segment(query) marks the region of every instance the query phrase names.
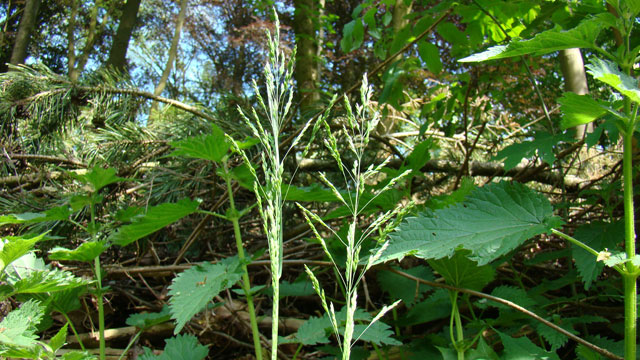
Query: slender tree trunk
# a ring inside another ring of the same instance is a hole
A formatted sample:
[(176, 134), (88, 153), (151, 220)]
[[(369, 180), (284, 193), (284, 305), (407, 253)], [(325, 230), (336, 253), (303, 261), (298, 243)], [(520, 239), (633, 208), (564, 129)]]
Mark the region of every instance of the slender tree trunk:
[(78, 15), (79, 0), (71, 0), (71, 11), (68, 32), (67, 30), (68, 50), (67, 58), (68, 60), (68, 70), (69, 78), (73, 81), (77, 81), (80, 75), (83, 71), (88, 61), (88, 59), (95, 45), (99, 38), (99, 34), (102, 34), (107, 23), (112, 10), (111, 8), (105, 10), (102, 20), (98, 25), (99, 6), (96, 3), (91, 11), (89, 26), (86, 35), (86, 41), (81, 53), (77, 55), (75, 46), (76, 42), (75, 36), (76, 18)]
[[(561, 50), (560, 55), (561, 69), (565, 82), (565, 91), (569, 92), (573, 92), (579, 95), (584, 95), (589, 93), (585, 70), (580, 48), (570, 48), (572, 49)], [(592, 123), (577, 126), (576, 133), (576, 138), (580, 139), (584, 138), (585, 132), (591, 132), (593, 129)]]
[(20, 21), (17, 36), (12, 51), (11, 57), (9, 62), (14, 65), (23, 64), (27, 56), (27, 50), (33, 29), (34, 29), (40, 4), (40, 0), (26, 0), (22, 16)]
[(123, 8), (121, 17), (120, 17), (117, 31), (113, 40), (106, 66), (118, 71), (123, 72), (126, 70), (126, 55), (129, 43), (132, 33), (137, 21), (137, 16), (141, 0), (127, 0)]
[[(176, 27), (169, 51), (168, 59), (160, 79), (154, 90), (154, 95), (159, 96), (165, 88), (174, 63), (177, 56), (179, 42), (182, 28), (185, 20), (187, 9), (188, 0), (181, 0), (180, 5), (180, 9), (176, 23)], [(158, 103), (153, 101), (151, 108), (150, 115), (157, 109)]]
[(312, 109), (313, 105), (319, 101), (320, 97), (317, 91), (317, 83), (319, 79), (318, 64), (318, 60), (317, 55), (318, 51), (314, 19), (317, 17), (314, 15), (316, 0), (294, 0), (294, 21), (293, 26), (295, 33), (297, 51), (296, 54), (296, 66), (294, 75), (297, 83), (301, 100), (300, 109), (303, 113)]

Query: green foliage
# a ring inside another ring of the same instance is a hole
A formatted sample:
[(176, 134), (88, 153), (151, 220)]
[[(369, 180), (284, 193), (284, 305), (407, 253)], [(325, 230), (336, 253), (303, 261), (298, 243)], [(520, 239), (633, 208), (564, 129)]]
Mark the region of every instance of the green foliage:
[(208, 349), (204, 346), (200, 344), (195, 336), (187, 334), (175, 336), (166, 340), (166, 344), (163, 353), (159, 355), (154, 355), (149, 348), (143, 348), (144, 352), (139, 358), (141, 360), (200, 360), (205, 358), (208, 354)]
[(165, 305), (160, 312), (156, 313), (135, 313), (129, 316), (126, 321), (126, 324), (130, 326), (134, 326), (140, 329), (147, 329), (151, 327), (168, 321), (171, 319), (171, 315), (169, 307)]
[(584, 124), (589, 123), (601, 117), (610, 111), (608, 107), (599, 103), (589, 95), (578, 95), (572, 92), (565, 92), (562, 97), (557, 100), (561, 107), (564, 115), (561, 122), (561, 126), (565, 129)]
[[(377, 272), (377, 279), (383, 291), (384, 291), (393, 299), (401, 299), (404, 304), (410, 306), (421, 300), (423, 294), (429, 290), (428, 286), (414, 281), (387, 270), (382, 270)], [(432, 281), (436, 280), (432, 272), (428, 267), (421, 265), (415, 267), (401, 270), (406, 273), (417, 277), (424, 280)]]
[(451, 299), (447, 290), (439, 289), (432, 293), (429, 297), (410, 308), (408, 312), (401, 318), (401, 323), (407, 326), (415, 325), (429, 322), (449, 317), (451, 310)]
[(390, 243), (377, 262), (383, 262), (411, 255), (427, 259), (438, 259), (453, 255), (456, 249), (463, 248), (471, 251), (470, 258), (482, 265), (486, 264), (508, 253), (532, 237), (549, 231), (552, 227), (560, 224), (559, 219), (553, 216), (553, 210), (547, 198), (520, 184), (503, 182), (491, 184), (473, 191), (463, 203), (456, 204), (449, 208), (424, 212), (415, 217), (407, 219), (390, 237)]
[(516, 360), (537, 359), (560, 360), (557, 354), (545, 350), (537, 346), (525, 336), (514, 338), (501, 332), (497, 331), (504, 346), (504, 358)]
[(512, 41), (507, 45), (500, 45), (492, 47), (481, 53), (475, 54), (459, 60), (461, 62), (477, 62), (526, 55), (538, 56), (569, 48), (592, 48), (596, 47), (596, 40), (601, 31), (607, 27), (616, 24), (615, 17), (608, 13), (602, 13), (584, 20), (577, 27), (567, 30), (563, 30), (559, 27), (546, 31), (540, 33), (530, 40), (517, 41)]
[(36, 243), (44, 239), (44, 234), (28, 238), (10, 236), (2, 238), (0, 242), (0, 273), (2, 273), (8, 265), (17, 260), (31, 251)]
[(149, 209), (145, 215), (140, 217), (135, 218), (131, 224), (122, 226), (114, 233), (109, 238), (112, 242), (120, 246), (125, 246), (166, 226), (182, 218), (195, 212), (199, 206), (199, 202), (187, 199), (183, 199), (176, 203), (166, 203), (158, 205)]
[[(592, 222), (592, 223), (579, 227), (574, 235), (587, 245), (596, 250), (613, 251), (617, 248), (617, 245), (624, 236), (624, 230), (623, 223), (619, 222), (610, 223), (600, 222)], [(576, 268), (584, 283), (585, 290), (588, 290), (592, 284), (602, 272), (604, 267), (604, 263), (600, 261), (594, 261), (594, 255), (579, 247), (575, 246), (572, 249), (572, 256), (575, 261)]]
[(106, 241), (93, 241), (83, 243), (75, 249), (68, 249), (60, 247), (55, 247), (49, 251), (49, 259), (53, 260), (74, 261), (91, 262), (98, 256), (110, 247)]
[(230, 147), (231, 146), (225, 137), (224, 133), (219, 127), (214, 124), (211, 124), (211, 134), (203, 135), (196, 137), (172, 142), (171, 144), (175, 149), (171, 155), (174, 156), (185, 156), (208, 160), (218, 163), (222, 162)]
[(29, 300), (21, 304), (19, 308), (10, 312), (0, 323), (0, 328), (4, 330), (0, 332), (0, 355), (7, 357), (24, 357), (35, 358), (39, 354), (39, 350), (36, 333), (38, 325), (44, 315), (44, 307), (37, 301)]
[(567, 133), (562, 133), (554, 135), (544, 132), (537, 132), (533, 140), (519, 143), (515, 143), (506, 147), (499, 151), (497, 155), (492, 159), (497, 160), (504, 159), (504, 167), (505, 171), (512, 169), (518, 165), (523, 158), (531, 158), (537, 154), (545, 163), (552, 165), (556, 160), (555, 154), (558, 144), (565, 142), (571, 142), (572, 136)]
[(112, 168), (108, 168), (104, 169), (100, 166), (96, 165), (89, 171), (85, 173), (80, 173), (68, 172), (69, 175), (83, 184), (91, 186), (90, 187), (91, 192), (99, 192), (101, 189), (110, 184), (127, 180), (127, 179), (117, 176), (116, 175), (116, 169)]
[(225, 259), (218, 264), (203, 263), (186, 270), (173, 279), (169, 293), (171, 297), (169, 304), (172, 319), (176, 320), (176, 326), (173, 333), (178, 334), (190, 319), (199, 312), (217, 295), (223, 290), (229, 288), (239, 281), (242, 275), (242, 271), (237, 257)]
[(635, 103), (640, 104), (640, 90), (636, 79), (629, 75), (621, 72), (616, 64), (610, 61), (593, 58), (587, 66), (590, 70), (589, 72), (594, 78), (607, 84)]
[(429, 260), (429, 265), (444, 278), (446, 282), (450, 285), (461, 288), (467, 288), (473, 290), (480, 291), (490, 282), (494, 279), (495, 275), (494, 269), (490, 265), (478, 266), (477, 263), (467, 258), (467, 251), (457, 251), (451, 258), (443, 258), (435, 260)]

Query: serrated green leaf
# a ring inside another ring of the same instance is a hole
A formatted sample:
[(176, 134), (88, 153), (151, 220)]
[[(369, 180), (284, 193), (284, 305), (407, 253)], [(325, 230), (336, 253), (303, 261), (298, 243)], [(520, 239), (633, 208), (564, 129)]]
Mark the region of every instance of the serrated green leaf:
[(0, 239), (0, 274), (4, 271), (5, 267), (26, 254), (30, 252), (35, 244), (43, 239), (45, 234), (42, 234), (34, 237), (27, 238), (16, 236), (10, 236)]
[[(501, 285), (492, 290), (491, 295), (510, 301), (523, 307), (528, 309), (532, 309), (536, 305), (536, 301), (530, 297), (524, 289), (506, 285)], [(495, 307), (501, 310), (512, 310), (512, 308), (506, 305), (492, 301), (488, 301), (485, 303), (489, 306)]]
[(213, 162), (220, 163), (228, 152), (231, 146), (225, 136), (223, 131), (217, 126), (213, 124), (211, 134), (204, 135), (181, 140), (172, 142), (170, 145), (176, 149), (171, 154), (171, 156), (184, 156), (212, 161)]
[(203, 360), (208, 354), (208, 349), (199, 343), (196, 337), (190, 334), (186, 334), (180, 335), (165, 340), (166, 344), (163, 353), (159, 355), (154, 355), (148, 348), (144, 348), (144, 353), (138, 358), (141, 360)]
[(128, 179), (116, 176), (116, 169), (112, 168), (103, 169), (99, 165), (95, 165), (91, 170), (83, 174), (79, 174), (74, 172), (67, 172), (71, 177), (86, 185), (90, 185), (92, 192), (97, 192), (106, 186), (117, 182), (129, 180)]
[(29, 271), (28, 276), (20, 279), (14, 282), (10, 280), (14, 294), (18, 294), (22, 293), (29, 294), (43, 293), (61, 291), (68, 289), (84, 286), (89, 284), (89, 282), (83, 279), (76, 277), (70, 272), (57, 269), (50, 269), (46, 270), (41, 270)]
[[(608, 223), (596, 221), (579, 227), (575, 232), (574, 237), (597, 251), (607, 249), (611, 250), (616, 249), (618, 243), (624, 239), (624, 224), (620, 221), (613, 223)], [(596, 260), (595, 256), (583, 249), (577, 246), (572, 246), (571, 249), (577, 270), (583, 281), (585, 290), (589, 289), (592, 283), (601, 274), (604, 267), (604, 263)]]
[(55, 247), (49, 251), (49, 259), (51, 260), (74, 261), (91, 262), (103, 252), (109, 248), (109, 245), (104, 241), (89, 241), (91, 242), (86, 242), (74, 249), (68, 249), (60, 247)]
[[(565, 317), (555, 316), (552, 320), (553, 323), (571, 333), (578, 334), (578, 331), (575, 330), (575, 325), (580, 324), (588, 324), (602, 322), (608, 322), (608, 320), (602, 317), (587, 315), (579, 317)], [(535, 325), (538, 333), (543, 336), (545, 340), (551, 345), (551, 351), (554, 352), (566, 344), (569, 340), (567, 336), (537, 321)]]
[(0, 225), (11, 224), (31, 224), (52, 221), (62, 221), (67, 220), (72, 213), (70, 208), (66, 205), (52, 208), (42, 213), (32, 213), (12, 214), (0, 216)]
[(80, 299), (83, 294), (88, 291), (87, 287), (79, 287), (53, 292), (48, 294), (48, 298), (53, 310), (62, 313), (69, 313), (72, 311), (80, 309), (81, 305), (80, 303)]
[(636, 266), (640, 266), (640, 255), (635, 255), (629, 259), (624, 251), (615, 251), (610, 254), (607, 258), (603, 260), (604, 264), (610, 267), (612, 267), (630, 262), (632, 262)]
[[(377, 274), (377, 278), (382, 290), (391, 296), (392, 299), (401, 299), (408, 307), (421, 299), (423, 294), (431, 288), (424, 284), (419, 284), (414, 281), (387, 270), (380, 270)], [(431, 270), (423, 264), (409, 269), (402, 269), (402, 271), (409, 274), (424, 280), (432, 281), (436, 280)]]
[(109, 238), (112, 242), (120, 246), (125, 246), (145, 236), (149, 235), (182, 218), (195, 212), (199, 206), (199, 202), (188, 199), (183, 199), (176, 203), (166, 203), (150, 208), (144, 216), (136, 218), (132, 224), (126, 225), (121, 227), (114, 233)]
[(429, 322), (449, 317), (451, 313), (451, 301), (448, 291), (443, 289), (438, 289), (426, 299), (413, 306), (401, 320), (402, 326), (410, 326)]
[(381, 345), (401, 345), (401, 342), (393, 338), (394, 334), (390, 326), (380, 321), (377, 321), (369, 325), (357, 324), (354, 326), (353, 339), (357, 339), (361, 341), (370, 342), (380, 346)]
[(140, 329), (146, 329), (159, 324), (169, 321), (171, 318), (170, 310), (168, 306), (165, 305), (160, 312), (154, 313), (135, 313), (130, 315), (126, 320), (126, 324), (130, 326), (134, 326)]
[(36, 333), (37, 327), (44, 315), (45, 308), (37, 301), (33, 300), (29, 300), (21, 305), (18, 309), (12, 311), (4, 317), (0, 324), (0, 344), (11, 347), (23, 347), (27, 348), (35, 346), (37, 337)]
[(54, 353), (63, 346), (66, 344), (67, 331), (69, 323), (65, 323), (65, 325), (50, 339), (49, 344), (49, 345)]
[(496, 330), (502, 341), (504, 348), (504, 353), (503, 358), (510, 360), (524, 360), (537, 359), (560, 360), (557, 354), (545, 350), (537, 346), (525, 336), (514, 338), (506, 334), (500, 332)]
[(507, 45), (501, 45), (492, 47), (481, 53), (478, 53), (459, 60), (461, 62), (477, 62), (526, 55), (538, 56), (565, 49), (574, 48), (591, 48), (595, 46), (595, 40), (603, 29), (610, 26), (611, 22), (615, 22), (615, 18), (610, 13), (601, 13), (590, 18), (583, 20), (579, 25), (572, 29), (564, 31), (559, 27), (539, 33), (533, 38), (529, 40), (513, 40)]
[(562, 222), (553, 215), (553, 208), (545, 196), (535, 192), (522, 184), (502, 182), (488, 185), (474, 190), (463, 203), (456, 204), (449, 208), (424, 212), (403, 222), (390, 237), (389, 244), (378, 263), (400, 258), (411, 255), (426, 259), (438, 259), (452, 256), (456, 249), (463, 248), (471, 251), (470, 259), (477, 261), (479, 265), (484, 265), (512, 251), (528, 239), (548, 231)]
[(306, 345), (313, 345), (326, 343), (330, 342), (328, 335), (331, 324), (326, 316), (318, 318), (316, 317), (311, 317), (300, 326), (294, 338), (301, 344)]
[(193, 316), (199, 312), (221, 291), (232, 286), (240, 280), (242, 272), (240, 268), (240, 264), (237, 257), (232, 257), (224, 260), (217, 264), (203, 263), (186, 270), (177, 276), (172, 282), (169, 293), (171, 297), (169, 304), (172, 319), (176, 320), (176, 327), (173, 332), (177, 334)]
[(611, 86), (623, 95), (640, 105), (640, 90), (636, 79), (628, 75), (621, 72), (616, 64), (607, 60), (603, 60), (596, 58), (592, 58), (591, 63), (586, 66), (591, 74), (597, 79)]
[(515, 143), (506, 147), (499, 152), (492, 160), (500, 160), (504, 159), (504, 169), (507, 171), (517, 166), (523, 158), (531, 158), (537, 153), (542, 160), (551, 165), (555, 162), (556, 158), (553, 149), (561, 142), (569, 142), (573, 140), (572, 136), (567, 133), (563, 133), (554, 135), (544, 132), (537, 132), (534, 139), (530, 141), (526, 141), (519, 143)]
[(465, 354), (465, 359), (474, 360), (500, 360), (499, 356), (495, 352), (492, 347), (488, 345), (484, 339), (484, 337), (480, 336), (477, 342), (476, 347), (469, 350), (468, 354)]
[[(587, 336), (586, 340), (619, 356), (622, 357), (624, 356), (624, 340), (617, 341), (598, 335), (593, 336)], [(579, 344), (576, 349), (577, 354), (579, 359), (584, 360), (601, 360), (605, 359), (603, 356), (597, 353), (583, 345)]]
[(495, 270), (489, 265), (480, 266), (475, 262), (467, 258), (466, 251), (457, 251), (451, 258), (443, 258), (435, 260), (429, 260), (429, 265), (444, 278), (447, 284), (457, 287), (480, 291), (490, 282), (495, 278)]
[(563, 113), (563, 117), (561, 121), (561, 125), (562, 129), (565, 129), (584, 124), (589, 123), (597, 119), (606, 114), (608, 110), (589, 95), (579, 95), (572, 92), (565, 92), (562, 97), (557, 100), (560, 105)]

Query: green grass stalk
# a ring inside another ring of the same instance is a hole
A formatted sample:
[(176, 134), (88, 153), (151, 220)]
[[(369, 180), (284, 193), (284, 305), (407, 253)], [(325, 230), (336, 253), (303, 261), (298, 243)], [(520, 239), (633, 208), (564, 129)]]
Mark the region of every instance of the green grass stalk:
[(247, 306), (250, 319), (250, 323), (256, 358), (258, 360), (262, 360), (263, 358), (259, 332), (253, 299), (251, 292), (251, 286), (242, 239), (239, 222), (240, 216), (236, 208), (231, 183), (231, 179), (227, 163), (225, 161), (223, 170), (224, 172), (229, 200), (231, 216), (227, 217), (233, 225), (235, 239), (238, 257), (240, 261), (243, 273), (242, 276), (242, 288), (246, 298)]
[[(96, 284), (97, 288), (96, 293), (96, 298), (98, 309), (99, 343), (99, 356), (100, 360), (106, 360), (105, 325), (102, 280), (100, 261), (99, 255), (94, 260), (94, 271), (96, 279)], [(91, 225), (90, 232), (93, 242), (97, 240), (96, 218), (95, 211), (95, 205), (93, 201), (93, 196), (90, 196), (91, 199), (90, 204)]]

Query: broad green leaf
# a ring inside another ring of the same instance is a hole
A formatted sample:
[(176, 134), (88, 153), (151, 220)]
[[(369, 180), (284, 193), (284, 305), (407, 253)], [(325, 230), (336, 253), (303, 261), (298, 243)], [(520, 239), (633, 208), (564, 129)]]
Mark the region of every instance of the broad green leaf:
[(623, 95), (627, 97), (631, 100), (639, 104), (640, 104), (640, 90), (638, 87), (638, 82), (635, 78), (623, 73), (619, 70), (617, 65), (609, 61), (596, 58), (592, 58), (591, 63), (586, 66), (590, 70), (589, 73), (593, 75), (596, 79), (601, 81), (611, 86)]
[(307, 280), (300, 281), (296, 281), (292, 283), (285, 280), (280, 283), (280, 288), (279, 292), (280, 298), (288, 297), (301, 296), (306, 296), (313, 295), (315, 292), (311, 282)]
[(461, 31), (457, 27), (454, 23), (450, 22), (441, 22), (436, 28), (437, 31), (442, 37), (444, 39), (451, 44), (455, 46), (465, 46), (468, 42), (466, 35)]
[(318, 318), (312, 316), (300, 326), (294, 338), (301, 344), (306, 345), (313, 345), (330, 342), (328, 335), (331, 324), (329, 320), (326, 316)]
[(76, 277), (70, 272), (57, 269), (51, 269), (47, 270), (43, 270), (29, 271), (29, 275), (14, 282), (15, 278), (11, 281), (14, 294), (25, 293), (32, 294), (39, 293), (56, 292), (87, 285), (89, 282), (80, 278)]
[(70, 176), (84, 184), (90, 186), (93, 192), (97, 192), (106, 186), (113, 183), (127, 180), (128, 179), (116, 176), (116, 169), (112, 168), (103, 169), (99, 165), (95, 165), (93, 169), (83, 174), (79, 174), (74, 172), (67, 172)]
[[(282, 193), (286, 198), (287, 201), (307, 202), (334, 202), (339, 201), (335, 194), (330, 189), (322, 187), (319, 183), (313, 183), (312, 185), (304, 187), (297, 187), (293, 185), (282, 185)], [(346, 192), (342, 192), (344, 197), (348, 196)]]
[(425, 300), (413, 306), (401, 320), (401, 324), (404, 326), (410, 326), (429, 322), (449, 317), (451, 312), (451, 301), (448, 291), (443, 289), (438, 289)]
[[(431, 288), (424, 284), (420, 284), (414, 281), (387, 270), (380, 270), (377, 274), (378, 281), (382, 290), (391, 296), (392, 299), (401, 299), (406, 306), (410, 306), (416, 302), (421, 300), (423, 294)], [(409, 269), (400, 270), (424, 280), (432, 281), (436, 280), (432, 272), (427, 266), (420, 265)]]
[[(624, 340), (617, 341), (598, 335), (593, 336), (587, 336), (586, 340), (602, 348), (606, 349), (619, 356), (622, 357), (624, 356)], [(578, 355), (578, 359), (585, 360), (603, 360), (607, 358), (581, 344), (579, 344), (576, 349), (576, 354)]]
[(12, 311), (4, 317), (0, 324), (0, 345), (15, 347), (31, 347), (35, 346), (37, 337), (36, 333), (37, 327), (44, 315), (45, 308), (37, 301), (33, 300), (29, 300), (21, 305), (18, 309)]
[(135, 313), (130, 315), (126, 320), (126, 324), (130, 326), (134, 326), (140, 329), (145, 329), (149, 328), (158, 324), (164, 323), (170, 320), (171, 318), (169, 307), (165, 305), (160, 312), (156, 313)]
[(444, 278), (447, 284), (457, 287), (480, 291), (490, 282), (495, 278), (495, 272), (490, 265), (478, 266), (477, 263), (469, 259), (465, 255), (466, 251), (457, 251), (451, 258), (443, 258), (435, 260), (429, 260), (429, 265)]
[(0, 225), (9, 224), (30, 224), (51, 221), (62, 221), (67, 220), (72, 213), (70, 208), (66, 205), (52, 208), (42, 213), (32, 213), (12, 214), (0, 216)]
[(69, 323), (65, 323), (65, 325), (53, 336), (49, 342), (49, 345), (54, 353), (59, 349), (66, 344), (67, 331)]
[(537, 132), (533, 140), (519, 143), (515, 143), (506, 147), (499, 152), (492, 160), (500, 160), (504, 159), (504, 169), (507, 171), (517, 166), (523, 158), (532, 158), (535, 154), (539, 155), (542, 160), (549, 164), (553, 164), (556, 160), (553, 148), (561, 142), (569, 142), (573, 140), (572, 136), (567, 133), (562, 133), (554, 135), (544, 132)]
[[(575, 232), (574, 237), (597, 251), (608, 249), (613, 250), (617, 248), (617, 244), (623, 241), (624, 237), (624, 226), (623, 222), (608, 223), (596, 221), (579, 227)], [(585, 290), (589, 289), (592, 283), (601, 274), (604, 267), (604, 263), (597, 260), (595, 256), (583, 249), (577, 246), (572, 246), (571, 249), (577, 270), (584, 283)]]
[(208, 349), (204, 346), (200, 344), (195, 336), (190, 334), (183, 334), (165, 340), (166, 344), (163, 353), (159, 355), (154, 355), (148, 348), (144, 348), (144, 353), (138, 358), (141, 360), (201, 360), (208, 356)]
[(537, 193), (522, 184), (502, 182), (488, 185), (474, 190), (463, 203), (456, 204), (449, 208), (424, 212), (403, 222), (390, 237), (389, 244), (378, 263), (413, 255), (425, 259), (438, 259), (452, 256), (456, 249), (463, 248), (471, 251), (470, 258), (480, 265), (484, 265), (510, 252), (530, 238), (549, 231), (554, 226), (558, 226), (561, 221), (553, 215), (552, 206), (544, 195)]
[(442, 69), (442, 60), (440, 60), (440, 49), (433, 44), (423, 39), (418, 45), (418, 54), (420, 54), (420, 58), (427, 64), (427, 69), (435, 74), (439, 74)]
[(228, 152), (231, 146), (225, 136), (223, 131), (217, 126), (212, 123), (212, 130), (210, 134), (200, 136), (172, 142), (171, 145), (176, 149), (172, 152), (171, 156), (184, 156), (212, 161), (213, 162), (220, 163)]
[(427, 163), (430, 158), (429, 150), (434, 147), (434, 143), (432, 139), (428, 139), (421, 142), (414, 147), (412, 152), (405, 158), (406, 167), (413, 170), (418, 171)]
[(0, 274), (4, 271), (5, 267), (16, 260), (20, 258), (32, 250), (35, 244), (43, 239), (45, 234), (43, 234), (30, 238), (26, 238), (15, 236), (9, 236), (0, 239)]
[(459, 60), (461, 62), (477, 62), (526, 55), (538, 56), (565, 49), (574, 48), (591, 48), (595, 46), (595, 40), (603, 29), (608, 27), (615, 22), (615, 18), (610, 13), (602, 13), (584, 20), (577, 27), (565, 31), (559, 27), (539, 33), (533, 38), (529, 40), (513, 40), (507, 45), (501, 45), (492, 47), (481, 53), (478, 53)]
[[(528, 296), (527, 292), (521, 288), (505, 285), (501, 285), (492, 290), (491, 295), (510, 301), (523, 307), (528, 309), (532, 309), (536, 305), (536, 301)], [(511, 311), (515, 311), (510, 307), (506, 305), (492, 301), (487, 301), (483, 304), (500, 309), (500, 311), (506, 310)]]
[(104, 241), (89, 241), (91, 242), (86, 242), (74, 249), (68, 249), (60, 247), (55, 247), (49, 251), (49, 259), (52, 260), (91, 262), (103, 252), (109, 248), (109, 245)]
[(96, 356), (89, 353), (85, 351), (71, 351), (66, 353), (59, 358), (61, 360), (94, 360), (98, 359)]
[(109, 238), (112, 242), (120, 246), (125, 246), (139, 239), (151, 234), (180, 219), (195, 212), (199, 206), (199, 202), (187, 199), (183, 199), (176, 203), (166, 203), (150, 208), (145, 215), (134, 219), (133, 223), (121, 227), (114, 233)]
[(607, 113), (607, 108), (596, 101), (589, 95), (578, 95), (572, 92), (565, 92), (562, 97), (557, 100), (560, 105), (564, 116), (561, 121), (561, 127), (565, 129), (591, 122), (599, 118)]
[[(552, 319), (548, 319), (556, 325), (564, 329), (569, 332), (577, 335), (579, 333), (575, 329), (576, 325), (581, 324), (588, 324), (604, 322), (608, 322), (608, 320), (599, 316), (585, 315), (578, 317), (562, 317), (555, 315)], [(563, 334), (537, 321), (535, 325), (537, 333), (543, 336), (544, 338), (551, 346), (550, 350), (554, 352), (567, 343), (569, 338)]]
[(483, 336), (480, 336), (477, 342), (476, 347), (469, 350), (468, 354), (465, 354), (465, 359), (474, 360), (500, 360), (499, 356), (495, 352), (492, 347), (487, 344)]
[(358, 324), (354, 325), (353, 340), (358, 339), (362, 341), (373, 343), (377, 345), (401, 345), (401, 342), (393, 338), (394, 334), (390, 326), (381, 321), (377, 321), (370, 325)]
[(193, 316), (199, 312), (221, 291), (232, 286), (240, 280), (242, 274), (239, 261), (237, 257), (228, 258), (217, 264), (203, 263), (186, 270), (177, 276), (169, 287), (171, 318), (176, 320), (176, 327), (173, 332), (177, 334)]
[(87, 287), (77, 287), (59, 291), (58, 291), (47, 294), (48, 299), (53, 310), (62, 313), (69, 313), (75, 310), (81, 309), (80, 299), (84, 293), (88, 291)]
[(516, 360), (544, 359), (553, 360), (560, 360), (557, 354), (545, 350), (537, 346), (525, 336), (514, 338), (506, 334), (500, 332), (496, 330), (502, 341), (504, 348), (504, 352), (503, 359)]

